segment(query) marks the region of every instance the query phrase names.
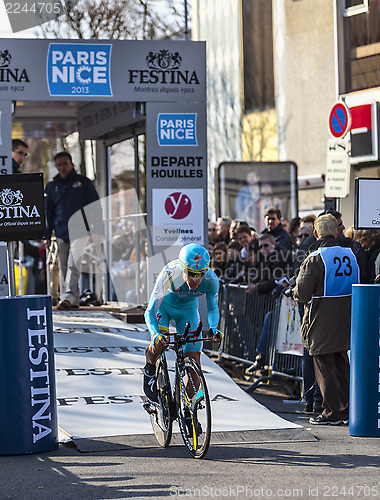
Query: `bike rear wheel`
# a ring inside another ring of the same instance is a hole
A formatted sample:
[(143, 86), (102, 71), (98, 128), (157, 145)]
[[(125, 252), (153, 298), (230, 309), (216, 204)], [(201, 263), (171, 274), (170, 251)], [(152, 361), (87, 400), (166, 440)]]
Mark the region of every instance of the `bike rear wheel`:
[(172, 401), (171, 389), (166, 360), (164, 357), (160, 357), (156, 364), (156, 379), (158, 394), (158, 404), (154, 406), (154, 410), (150, 415), (152, 427), (157, 440), (160, 445), (165, 448), (170, 444), (172, 433), (172, 417), (171, 413)]
[(179, 425), (182, 438), (190, 454), (195, 458), (203, 458), (206, 454), (210, 443), (211, 433), (211, 406), (206, 382), (203, 373), (193, 358), (186, 357), (181, 368), (177, 365), (176, 372), (176, 405)]

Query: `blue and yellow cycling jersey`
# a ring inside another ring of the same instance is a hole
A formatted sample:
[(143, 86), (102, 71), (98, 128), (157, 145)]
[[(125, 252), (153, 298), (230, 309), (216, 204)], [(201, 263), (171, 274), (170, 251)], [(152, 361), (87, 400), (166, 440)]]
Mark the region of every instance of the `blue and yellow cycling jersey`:
[(182, 331), (184, 324), (189, 320), (191, 324), (190, 331), (195, 330), (197, 326), (195, 318), (198, 318), (198, 297), (206, 294), (207, 310), (207, 318), (210, 328), (216, 329), (219, 321), (218, 295), (219, 285), (219, 280), (213, 271), (209, 267), (198, 288), (194, 289), (190, 289), (183, 278), (181, 263), (177, 260), (172, 261), (163, 268), (156, 281), (145, 315), (145, 320), (151, 336), (160, 333), (160, 327), (168, 328), (168, 322), (172, 319), (176, 322), (177, 330)]

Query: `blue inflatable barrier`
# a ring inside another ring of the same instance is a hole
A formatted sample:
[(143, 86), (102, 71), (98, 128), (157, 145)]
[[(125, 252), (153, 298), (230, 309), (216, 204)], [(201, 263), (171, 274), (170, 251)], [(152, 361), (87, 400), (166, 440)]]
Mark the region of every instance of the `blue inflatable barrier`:
[(352, 292), (352, 317), (350, 371), (350, 401), (349, 434), (353, 436), (370, 437), (380, 437), (380, 285), (353, 285)]
[(36, 453), (53, 450), (58, 447), (58, 432), (55, 381), (51, 297), (45, 295), (0, 297), (0, 427), (3, 431), (0, 440), (0, 454), (15, 454)]

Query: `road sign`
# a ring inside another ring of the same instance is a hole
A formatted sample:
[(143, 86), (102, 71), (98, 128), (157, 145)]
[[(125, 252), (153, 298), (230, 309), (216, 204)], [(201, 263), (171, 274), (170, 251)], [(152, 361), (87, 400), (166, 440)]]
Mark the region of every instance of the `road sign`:
[(347, 140), (331, 139), (328, 140), (327, 163), (325, 181), (325, 196), (329, 198), (333, 197), (340, 198), (344, 198), (349, 194), (350, 178), (350, 163), (348, 154), (349, 150), (349, 145)]
[(351, 122), (351, 117), (349, 109), (344, 103), (340, 101), (335, 104), (332, 109), (329, 116), (329, 130), (331, 135), (335, 138), (342, 138), (346, 135), (350, 128)]

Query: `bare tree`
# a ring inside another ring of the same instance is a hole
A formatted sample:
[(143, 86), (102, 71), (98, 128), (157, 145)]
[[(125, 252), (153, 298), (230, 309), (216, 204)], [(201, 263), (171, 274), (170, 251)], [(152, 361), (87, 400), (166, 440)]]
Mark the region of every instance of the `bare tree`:
[(180, 0), (81, 0), (77, 3), (67, 0), (64, 7), (64, 14), (57, 19), (36, 28), (35, 36), (49, 38), (106, 39), (176, 39), (184, 37), (184, 26), (183, 13), (180, 9)]
[[(34, 34), (40, 38), (94, 39), (184, 39), (185, 24), (181, 8), (184, 0), (82, 0), (78, 2), (67, 0), (64, 3), (64, 14), (55, 20), (44, 24), (36, 28)], [(84, 154), (84, 141), (79, 141), (81, 152), (81, 160), (80, 171), (85, 175)]]

